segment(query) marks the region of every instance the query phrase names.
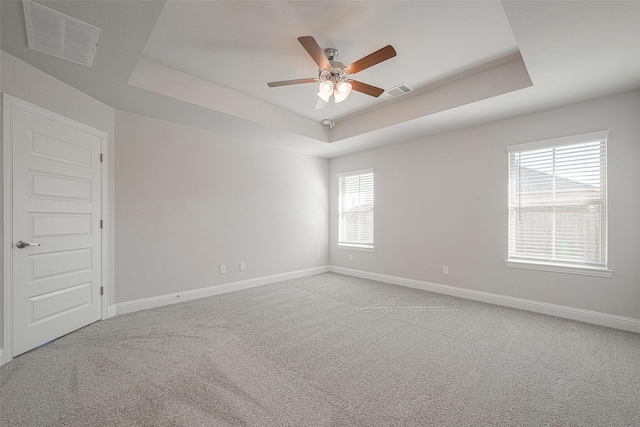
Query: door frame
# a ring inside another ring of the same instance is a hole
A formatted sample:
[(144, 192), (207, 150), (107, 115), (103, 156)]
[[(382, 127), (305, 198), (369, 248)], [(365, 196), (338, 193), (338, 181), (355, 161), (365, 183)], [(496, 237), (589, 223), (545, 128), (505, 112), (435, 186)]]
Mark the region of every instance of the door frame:
[(4, 93), (3, 98), (3, 224), (3, 255), (4, 275), (3, 279), (4, 289), (3, 308), (4, 312), (3, 325), (3, 339), (0, 356), (0, 365), (7, 363), (13, 359), (13, 248), (14, 241), (13, 230), (13, 156), (11, 111), (16, 108), (25, 111), (90, 134), (100, 139), (102, 160), (101, 165), (101, 218), (103, 222), (101, 233), (101, 279), (104, 292), (101, 298), (101, 320), (108, 319), (108, 297), (111, 292), (108, 279), (109, 264), (108, 253), (108, 166), (108, 137), (107, 133)]

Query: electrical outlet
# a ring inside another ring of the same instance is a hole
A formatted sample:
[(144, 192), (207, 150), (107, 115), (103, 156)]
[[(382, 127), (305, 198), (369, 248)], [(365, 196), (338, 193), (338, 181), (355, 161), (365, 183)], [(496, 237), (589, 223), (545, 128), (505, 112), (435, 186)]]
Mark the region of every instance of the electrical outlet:
[(241, 271), (245, 271), (246, 269), (246, 262), (240, 262), (239, 266), (239, 270)]
[(225, 274), (226, 272), (226, 265), (220, 265), (219, 268), (219, 273), (221, 274)]
[(446, 275), (450, 273), (449, 272), (448, 266), (444, 265), (442, 267), (442, 274)]

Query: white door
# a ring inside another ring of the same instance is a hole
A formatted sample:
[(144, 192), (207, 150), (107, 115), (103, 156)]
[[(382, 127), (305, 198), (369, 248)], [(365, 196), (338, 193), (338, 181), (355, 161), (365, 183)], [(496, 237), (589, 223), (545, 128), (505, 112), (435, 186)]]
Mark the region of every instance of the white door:
[(79, 126), (73, 126), (70, 121), (57, 120), (55, 115), (49, 115), (11, 104), (10, 119), (10, 134), (12, 153), (12, 238), (12, 290), (11, 294), (12, 326), (12, 355), (15, 356), (100, 319), (102, 314), (101, 291), (101, 138)]

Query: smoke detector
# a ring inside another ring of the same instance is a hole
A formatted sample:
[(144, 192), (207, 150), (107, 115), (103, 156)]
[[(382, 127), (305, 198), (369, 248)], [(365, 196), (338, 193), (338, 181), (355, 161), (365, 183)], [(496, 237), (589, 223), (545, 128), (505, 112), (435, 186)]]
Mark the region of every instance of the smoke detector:
[(335, 122), (329, 119), (323, 119), (321, 123), (325, 126), (327, 126), (332, 129), (333, 128), (335, 127)]
[(100, 32), (99, 28), (29, 0), (23, 0), (28, 43), (29, 47), (34, 50), (90, 67), (92, 66)]

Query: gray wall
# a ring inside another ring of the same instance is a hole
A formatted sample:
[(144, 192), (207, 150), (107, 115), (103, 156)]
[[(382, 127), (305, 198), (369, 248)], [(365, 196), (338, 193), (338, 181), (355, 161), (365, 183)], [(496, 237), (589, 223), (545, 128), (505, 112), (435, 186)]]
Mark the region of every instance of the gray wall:
[[(640, 92), (636, 91), (474, 127), (333, 159), (330, 164), (330, 244), (330, 263), (336, 266), (476, 290), (640, 319), (640, 148)], [(614, 271), (612, 279), (507, 268), (504, 264), (507, 254), (507, 145), (590, 132), (609, 128), (608, 158), (609, 266)], [(375, 170), (375, 253), (343, 250), (337, 247), (337, 173), (373, 167)], [(442, 265), (449, 265), (449, 275), (442, 275)], [(348, 259), (350, 252), (355, 256), (353, 262)]]
[[(109, 227), (111, 304), (319, 266), (327, 264), (631, 317), (640, 319), (640, 215), (640, 120), (640, 92), (636, 91), (337, 158), (330, 161), (117, 111), (3, 52), (0, 61), (1, 91), (109, 133)], [(609, 129), (609, 258), (613, 276), (609, 279), (506, 268), (507, 145), (594, 131)], [(337, 249), (337, 173), (370, 167), (376, 169), (376, 253), (354, 252)], [(218, 275), (218, 265), (227, 264), (228, 274)], [(449, 265), (450, 275), (441, 275), (441, 265)], [(239, 272), (238, 262), (246, 261), (248, 270)], [(0, 333), (3, 312), (0, 303)]]
[[(109, 304), (320, 266), (328, 264), (328, 160), (295, 153), (180, 126), (115, 110), (2, 51), (0, 73), (2, 77), (0, 89), (6, 93), (109, 133), (109, 213), (110, 285)], [(217, 274), (218, 264), (227, 264), (228, 274)], [(237, 267), (240, 261), (247, 262), (247, 270), (241, 273)], [(0, 335), (2, 331), (3, 307), (0, 303)], [(0, 299), (5, 290), (0, 286)]]
[[(296, 153), (128, 113), (117, 111), (116, 116), (116, 254), (117, 303), (265, 276), (328, 265), (328, 160)], [(218, 274), (219, 264), (227, 265), (227, 274)], [(247, 271), (238, 271), (241, 260), (247, 263)]]
[[(110, 205), (108, 231), (111, 264), (109, 270), (110, 289), (109, 300), (110, 305), (115, 300), (113, 292), (114, 287), (113, 248), (114, 229), (113, 224), (114, 191), (113, 180), (113, 150), (115, 111), (106, 105), (71, 87), (3, 51), (0, 54), (0, 90), (5, 93), (108, 133), (109, 139), (108, 167), (109, 171), (109, 201)], [(4, 305), (0, 303), (0, 335), (3, 330), (3, 311)], [(0, 281), (4, 274), (4, 265), (0, 272)], [(4, 282), (0, 290), (0, 295), (4, 294)], [(0, 163), (0, 181), (2, 178), (2, 163)]]

